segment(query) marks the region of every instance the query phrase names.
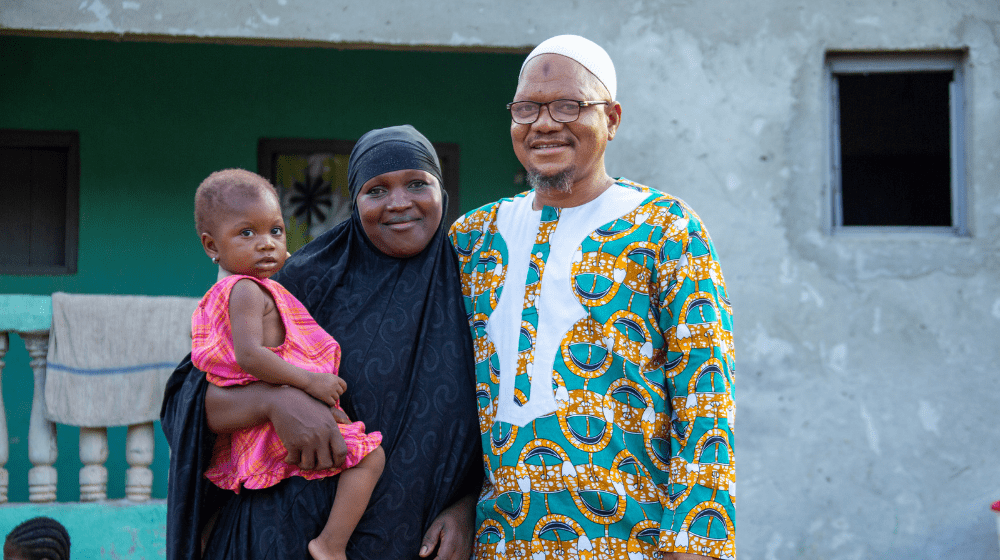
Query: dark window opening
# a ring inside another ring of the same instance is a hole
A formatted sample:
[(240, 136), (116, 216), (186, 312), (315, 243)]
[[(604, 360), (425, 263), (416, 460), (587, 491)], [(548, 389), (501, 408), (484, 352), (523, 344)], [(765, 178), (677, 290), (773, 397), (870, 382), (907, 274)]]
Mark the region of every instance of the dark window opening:
[(951, 177), (951, 108), (949, 90), (954, 74), (950, 71), (920, 71), (922, 72), (862, 73), (835, 75), (839, 92), (840, 161), (842, 226), (950, 226), (954, 224)]
[(0, 237), (4, 244), (0, 257), (0, 274), (70, 274), (76, 272), (77, 262), (79, 181), (79, 144), (77, 132), (0, 130), (0, 199)]

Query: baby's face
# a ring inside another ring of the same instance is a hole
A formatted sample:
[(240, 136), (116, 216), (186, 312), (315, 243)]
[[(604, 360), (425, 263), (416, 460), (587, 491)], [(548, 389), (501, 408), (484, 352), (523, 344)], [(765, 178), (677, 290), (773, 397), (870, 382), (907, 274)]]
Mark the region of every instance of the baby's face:
[(220, 266), (229, 273), (253, 276), (260, 279), (269, 278), (281, 269), (287, 257), (285, 228), (278, 200), (270, 193), (262, 193), (255, 198), (237, 197), (222, 211), (214, 219), (214, 239)]

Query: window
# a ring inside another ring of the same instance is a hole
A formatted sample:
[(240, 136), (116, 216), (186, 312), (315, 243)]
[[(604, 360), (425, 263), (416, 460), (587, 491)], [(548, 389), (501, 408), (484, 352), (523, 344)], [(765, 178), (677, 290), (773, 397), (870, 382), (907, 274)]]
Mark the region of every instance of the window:
[(45, 275), (71, 274), (76, 272), (79, 212), (79, 141), (77, 132), (12, 130), (0, 130), (0, 200), (0, 239), (4, 239), (4, 247), (0, 254), (0, 274), (22, 274)]
[(966, 236), (963, 86), (962, 54), (958, 53), (846, 53), (828, 55), (827, 64), (831, 95), (831, 170), (833, 201), (833, 227), (835, 232), (875, 227), (883, 231), (934, 231)]
[[(258, 147), (258, 172), (272, 182), (278, 191), (288, 229), (287, 238), (289, 250), (293, 252), (312, 239), (351, 216), (352, 208), (348, 185), (348, 161), (355, 142), (338, 140), (286, 139), (261, 138)], [(457, 144), (432, 143), (440, 160), (445, 190), (448, 194), (448, 212), (442, 219), (449, 225), (459, 217), (459, 148)]]

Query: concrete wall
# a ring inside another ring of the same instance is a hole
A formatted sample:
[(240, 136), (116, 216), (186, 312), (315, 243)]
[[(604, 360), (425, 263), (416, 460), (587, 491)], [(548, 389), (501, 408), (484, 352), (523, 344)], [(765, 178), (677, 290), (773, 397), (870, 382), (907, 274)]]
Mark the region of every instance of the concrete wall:
[[(57, 32), (164, 35), (170, 37), (251, 37), (265, 41), (293, 40), (507, 49), (529, 46), (557, 33), (580, 33), (604, 45), (618, 65), (623, 124), (608, 153), (608, 170), (685, 198), (705, 218), (720, 254), (735, 309), (738, 364), (738, 553), (743, 560), (798, 558), (996, 559), (1000, 554), (990, 502), (1000, 498), (1000, 436), (996, 427), (1000, 357), (1000, 190), (998, 184), (1000, 101), (1000, 7), (995, 0), (941, 2), (937, 0), (717, 1), (658, 0), (614, 3), (595, 0), (438, 2), (311, 0), (132, 2), (4, 0), (0, 26)], [(971, 237), (829, 234), (827, 118), (823, 63), (827, 50), (967, 49), (967, 180)]]

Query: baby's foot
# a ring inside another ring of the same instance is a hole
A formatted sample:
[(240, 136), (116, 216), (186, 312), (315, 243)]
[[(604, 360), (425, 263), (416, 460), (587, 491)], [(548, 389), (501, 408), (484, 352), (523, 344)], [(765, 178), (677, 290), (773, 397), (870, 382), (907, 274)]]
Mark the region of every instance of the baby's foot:
[(317, 538), (310, 541), (307, 548), (313, 560), (347, 560), (345, 550), (334, 551), (328, 548), (326, 544)]

